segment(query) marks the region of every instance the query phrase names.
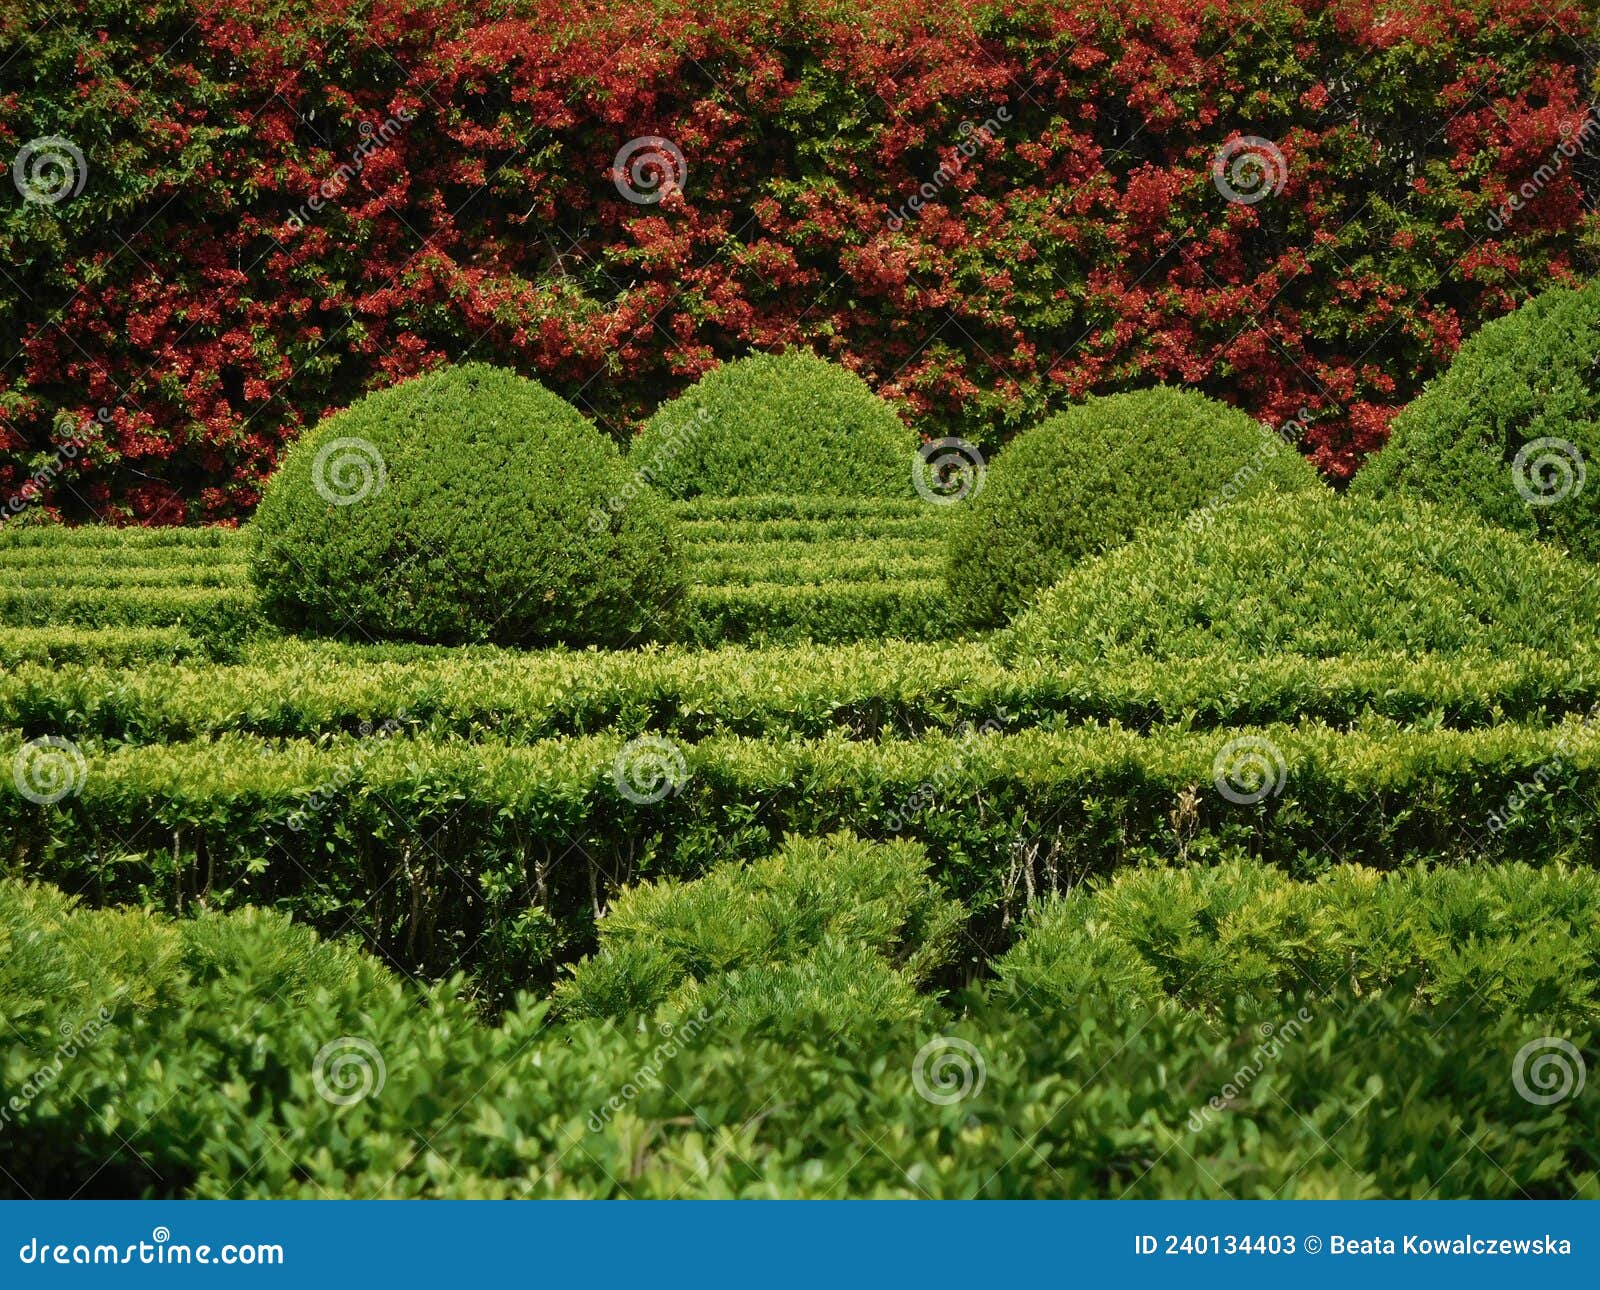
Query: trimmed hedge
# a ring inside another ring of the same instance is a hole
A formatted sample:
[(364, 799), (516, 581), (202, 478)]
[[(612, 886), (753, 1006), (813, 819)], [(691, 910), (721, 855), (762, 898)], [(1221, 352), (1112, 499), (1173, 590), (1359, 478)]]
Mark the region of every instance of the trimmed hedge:
[(666, 494), (680, 498), (782, 494), (883, 499), (910, 498), (916, 438), (895, 411), (850, 370), (808, 352), (793, 350), (779, 354), (757, 354), (713, 369), (651, 417), (630, 448), (629, 462)]
[[(1481, 728), (1509, 720), (1541, 724), (1600, 704), (1600, 655), (1595, 650), (1558, 658), (1519, 650), (1496, 656), (1350, 659), (1248, 658), (1230, 654), (1104, 668), (1092, 662), (1006, 669), (984, 643), (900, 643), (667, 650), (636, 653), (560, 652), (529, 655), (485, 649), (455, 652), (427, 647), (361, 647), (285, 641), (251, 646), (242, 665), (119, 667), (147, 652), (163, 664), (199, 650), (180, 633), (128, 633), (23, 629), (0, 633), (0, 656), (12, 670), (0, 679), (0, 726), (122, 743), (177, 742), (232, 732), (280, 739), (353, 732), (403, 713), (405, 729), (441, 738), (531, 740), (563, 735), (611, 734), (622, 738), (653, 731), (691, 742), (714, 734), (820, 736), (836, 730), (858, 738), (941, 732), (1002, 717), (1006, 731), (1099, 721), (1143, 731), (1170, 724), (1193, 730), (1307, 718), (1346, 728), (1374, 715), (1429, 728)], [(63, 671), (52, 665), (57, 658), (90, 665)]]
[[(987, 944), (1033, 896), (1147, 857), (1206, 859), (1243, 846), (1298, 873), (1349, 860), (1390, 868), (1417, 856), (1576, 860), (1600, 848), (1600, 823), (1585, 802), (1600, 795), (1600, 754), (1588, 725), (1571, 718), (1557, 727), (1403, 731), (1371, 718), (1351, 733), (1308, 724), (1205, 732), (1164, 728), (1147, 735), (1094, 727), (1000, 735), (976, 731), (904, 741), (709, 738), (698, 743), (639, 746), (615, 736), (516, 743), (395, 738), (386, 724), (365, 736), (276, 743), (231, 736), (189, 744), (99, 749), (87, 743), (79, 791), (52, 808), (36, 805), (0, 776), (0, 818), (14, 869), (111, 901), (279, 906), (321, 926), (354, 927), (409, 970), (447, 971), (468, 949), (489, 990), (546, 978), (555, 961), (587, 946), (593, 911), (606, 892), (637, 878), (695, 875), (725, 856), (769, 854), (787, 833), (824, 834), (848, 827), (866, 838), (906, 837), (926, 844), (941, 885), (978, 915), (977, 943)], [(1241, 748), (1265, 748), (1281, 769), (1255, 805), (1227, 797)], [(652, 801), (625, 792), (629, 764), (667, 768)], [(0, 744), (0, 764), (12, 760), (17, 741)]]
[(1161, 387), (1085, 401), (1014, 439), (994, 463), (981, 490), (960, 511), (948, 538), (947, 583), (962, 620), (978, 626), (999, 626), (1079, 560), (1122, 545), (1141, 527), (1177, 520), (1201, 507), (1215, 508), (1270, 490), (1321, 491), (1316, 474), (1291, 442), (1241, 412), (1194, 392)]
[(1027, 610), (1007, 637), (1002, 652), (1011, 660), (1089, 661), (1113, 653), (1160, 659), (1233, 651), (1254, 658), (1286, 652), (1316, 657), (1406, 653), (1496, 652), (1516, 647), (1559, 652), (1592, 648), (1600, 615), (1600, 570), (1508, 532), (1416, 503), (1381, 503), (1324, 496), (1268, 498), (1226, 509), (1211, 524), (1151, 530), (1125, 548), (1076, 567)]
[(1563, 1038), (1590, 1067), (1599, 1056), (1594, 1033), (1547, 1017), (1495, 1018), (1472, 1006), (1441, 1017), (1392, 994), (1251, 1000), (1210, 1015), (1176, 1009), (1144, 1014), (1094, 1001), (1018, 1017), (984, 1006), (963, 1021), (905, 1020), (836, 1036), (820, 1030), (767, 1037), (708, 1009), (688, 1024), (586, 1022), (550, 1029), (545, 1005), (525, 999), (495, 1027), (482, 1024), (449, 983), (421, 994), (332, 947), (285, 938), (281, 919), (224, 918), (178, 927), (142, 914), (89, 914), (0, 883), (0, 1009), (14, 1037), (0, 1052), (0, 1081), (30, 1094), (8, 1117), (0, 1195), (115, 1197), (625, 1197), (1155, 1197), (1286, 1196), (1594, 1197), (1600, 1099), (1581, 1096), (1530, 1106), (1508, 1076), (1527, 1044)]
[(667, 515), (648, 493), (614, 508), (634, 482), (619, 453), (576, 409), (535, 383), (483, 364), (468, 364), (419, 377), (368, 397), (325, 421), (287, 454), (250, 528), (255, 541), (251, 571), (267, 617), (290, 631), (441, 643), (490, 642), (523, 646), (550, 642), (623, 644), (659, 635), (683, 580)]
[(1254, 862), (1233, 860), (1221, 865), (1127, 871), (1050, 902), (1034, 914), (1021, 940), (997, 965), (1002, 995), (1017, 1009), (1052, 1011), (1093, 995), (1115, 1000), (1121, 1007), (1146, 1008), (1173, 1002), (1185, 1008), (1216, 1009), (1241, 996), (1262, 1000), (1302, 993), (1404, 991), (1447, 1014), (1473, 1001), (1499, 1014), (1557, 1016), (1586, 1023), (1600, 1019), (1600, 877), (1593, 869), (1533, 868), (1520, 863), (1388, 872), (1341, 865), (1306, 883)]
[(1360, 496), (1417, 496), (1456, 513), (1467, 512), (1520, 533), (1549, 539), (1588, 560), (1600, 560), (1600, 475), (1600, 438), (1600, 287), (1592, 283), (1581, 288), (1548, 290), (1505, 318), (1491, 322), (1466, 340), (1450, 366), (1395, 418), (1391, 442), (1360, 471), (1352, 490)]

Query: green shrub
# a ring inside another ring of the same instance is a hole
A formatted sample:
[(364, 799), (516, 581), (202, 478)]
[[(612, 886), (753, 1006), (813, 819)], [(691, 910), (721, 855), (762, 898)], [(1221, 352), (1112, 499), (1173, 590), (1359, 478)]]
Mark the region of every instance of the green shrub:
[(289, 629), (364, 637), (449, 643), (481, 641), (526, 645), (552, 641), (620, 644), (657, 633), (666, 607), (682, 583), (664, 509), (631, 475), (616, 448), (572, 407), (534, 382), (485, 365), (469, 364), (424, 376), (369, 396), (323, 423), (287, 454), (254, 519), (253, 575), (268, 615)]
[(1396, 417), (1388, 444), (1358, 472), (1351, 490), (1360, 496), (1417, 496), (1456, 513), (1472, 513), (1523, 534), (1547, 538), (1588, 560), (1600, 560), (1600, 478), (1583, 480), (1600, 462), (1600, 286), (1550, 289), (1506, 317), (1488, 323), (1464, 343), (1450, 367)]
[(1259, 658), (1285, 652), (1315, 657), (1478, 650), (1487, 653), (1517, 647), (1562, 653), (1593, 641), (1593, 624), (1600, 615), (1600, 581), (1589, 566), (1513, 534), (1418, 504), (1383, 504), (1324, 496), (1265, 498), (1226, 510), (1208, 527), (1175, 526), (1144, 534), (1141, 540), (1070, 571), (1019, 619), (1003, 649), (1012, 661), (1091, 660), (1111, 651), (1161, 659), (1223, 652)]
[[(750, 1025), (761, 1019), (794, 1025), (778, 1005), (803, 996), (805, 1014), (838, 1029), (921, 1016), (925, 1010), (913, 987), (946, 961), (963, 914), (959, 906), (943, 897), (927, 876), (924, 849), (911, 843), (869, 844), (843, 834), (822, 840), (788, 839), (776, 854), (748, 865), (724, 864), (691, 883), (659, 882), (625, 890), (601, 925), (599, 954), (576, 965), (556, 993), (557, 1004), (571, 1017), (618, 1017), (652, 1012), (663, 1003), (680, 1015), (704, 1008), (721, 1013), (733, 1006)], [(759, 1008), (762, 999), (775, 1006), (768, 1013)]]
[(982, 488), (960, 511), (948, 539), (947, 584), (962, 621), (995, 627), (1017, 612), (1037, 590), (1053, 583), (1077, 561), (1123, 544), (1140, 526), (1178, 519), (1202, 507), (1206, 515), (1234, 501), (1272, 489), (1306, 492), (1321, 489), (1315, 472), (1291, 443), (1242, 412), (1193, 392), (1160, 387), (1086, 400), (1016, 438), (995, 460)]
[(1150, 1007), (1172, 1000), (1187, 1008), (1219, 1009), (1238, 996), (1266, 999), (1302, 991), (1410, 989), (1430, 1005), (1453, 1009), (1474, 1000), (1498, 1012), (1547, 1015), (1591, 1021), (1600, 1017), (1600, 879), (1592, 870), (1510, 864), (1381, 872), (1354, 866), (1338, 866), (1313, 882), (1298, 881), (1269, 866), (1238, 860), (1221, 865), (1127, 871), (1048, 904), (1037, 914), (1020, 942), (997, 965), (1012, 1006), (1047, 1010), (1065, 1007), (1086, 996), (1103, 995), (1123, 1006)]
[(891, 406), (848, 369), (801, 350), (756, 355), (712, 369), (681, 396), (658, 409), (633, 444), (629, 461), (671, 497), (798, 494), (845, 498), (909, 498), (912, 494), (912, 460), (918, 441)]

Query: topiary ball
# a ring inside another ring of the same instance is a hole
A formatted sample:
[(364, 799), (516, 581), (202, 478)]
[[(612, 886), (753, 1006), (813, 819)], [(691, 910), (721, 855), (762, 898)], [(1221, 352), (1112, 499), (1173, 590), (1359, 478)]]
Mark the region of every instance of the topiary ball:
[(956, 517), (949, 542), (946, 580), (959, 620), (974, 627), (998, 626), (1019, 610), (1036, 591), (1055, 582), (1074, 562), (1124, 543), (1141, 525), (1179, 518), (1197, 510), (1202, 521), (1222, 507), (1265, 490), (1316, 491), (1323, 488), (1314, 469), (1286, 439), (1240, 411), (1196, 393), (1159, 387), (1086, 400), (1014, 439), (995, 460), (981, 489)]
[(659, 408), (632, 445), (630, 461), (659, 488), (673, 497), (773, 494), (892, 498), (912, 496), (912, 463), (919, 441), (890, 405), (847, 369), (804, 351), (759, 354), (713, 369), (676, 399)]
[(1358, 472), (1350, 490), (1357, 495), (1377, 497), (1408, 495), (1437, 503), (1453, 511), (1465, 510), (1519, 532), (1544, 537), (1589, 560), (1600, 560), (1600, 479), (1586, 480), (1588, 469), (1600, 461), (1600, 286), (1547, 291), (1511, 314), (1486, 325), (1463, 344), (1452, 364), (1395, 418), (1389, 443)]
[(1315, 657), (1403, 653), (1502, 652), (1517, 647), (1563, 653), (1591, 636), (1600, 605), (1600, 577), (1554, 548), (1420, 503), (1341, 499), (1327, 494), (1264, 497), (1224, 511), (1203, 530), (1179, 524), (1140, 533), (1139, 540), (1074, 568), (1020, 617), (1001, 647), (1011, 661), (1095, 661), (1113, 655), (1160, 659), (1218, 654), (1249, 658), (1284, 653)]
[(643, 488), (614, 445), (570, 404), (531, 380), (481, 363), (442, 369), (368, 396), (324, 421), (287, 452), (253, 520), (252, 577), (267, 615), (286, 629), (362, 639), (525, 645), (552, 643), (619, 645), (653, 634), (683, 581), (664, 505)]

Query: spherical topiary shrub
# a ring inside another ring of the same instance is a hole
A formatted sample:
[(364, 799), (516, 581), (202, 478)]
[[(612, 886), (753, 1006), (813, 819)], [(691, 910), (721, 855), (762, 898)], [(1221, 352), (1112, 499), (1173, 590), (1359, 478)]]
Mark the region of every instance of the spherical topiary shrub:
[(1511, 314), (1486, 325), (1463, 344), (1451, 366), (1395, 418), (1389, 443), (1357, 473), (1351, 491), (1366, 496), (1410, 495), (1439, 503), (1452, 511), (1466, 510), (1516, 531), (1553, 540), (1588, 560), (1600, 559), (1600, 478), (1584, 478), (1600, 461), (1600, 286), (1549, 290)]
[(663, 505), (637, 482), (615, 445), (568, 403), (534, 382), (490, 366), (470, 364), (435, 372), (368, 396), (319, 425), (287, 453), (255, 516), (252, 575), (267, 614), (283, 627), (322, 634), (452, 644), (478, 642), (524, 645), (554, 642), (617, 645), (651, 634), (683, 581)]
[(1196, 393), (1158, 387), (1137, 392), (1092, 398), (1050, 418), (1010, 443), (992, 464), (983, 487), (962, 510), (952, 527), (946, 577), (957, 615), (971, 626), (997, 626), (1021, 608), (1036, 591), (1056, 581), (1074, 562), (1124, 543), (1139, 526), (1196, 513), (1202, 522), (1226, 505), (1266, 490), (1322, 490), (1315, 471), (1287, 439), (1242, 412)]
[(1342, 499), (1326, 494), (1266, 496), (1223, 511), (1205, 528), (1176, 524), (1145, 531), (1115, 552), (1078, 564), (1021, 615), (1001, 646), (1012, 662), (1101, 660), (1112, 654), (1157, 659), (1216, 654), (1239, 658), (1287, 653), (1311, 656), (1507, 650), (1516, 646), (1561, 653), (1592, 637), (1600, 603), (1600, 582), (1589, 567), (1544, 544), (1420, 503)]
[(849, 370), (800, 350), (779, 354), (758, 354), (711, 370), (678, 398), (660, 407), (635, 440), (629, 457), (633, 465), (672, 497), (773, 494), (895, 498), (912, 496), (912, 463), (918, 440), (892, 407)]

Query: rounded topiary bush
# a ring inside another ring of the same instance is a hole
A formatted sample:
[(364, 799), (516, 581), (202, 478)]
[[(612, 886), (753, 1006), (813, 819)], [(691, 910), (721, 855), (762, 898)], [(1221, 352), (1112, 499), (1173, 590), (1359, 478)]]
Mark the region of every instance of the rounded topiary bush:
[(758, 354), (714, 369), (653, 415), (632, 445), (630, 460), (639, 471), (672, 497), (777, 494), (880, 498), (910, 497), (917, 438), (891, 406), (849, 370), (802, 350), (779, 354)]
[(995, 459), (982, 488), (960, 512), (951, 531), (946, 578), (958, 617), (972, 626), (998, 626), (1078, 560), (1119, 545), (1143, 524), (1179, 518), (1196, 511), (1203, 522), (1220, 507), (1266, 490), (1311, 491), (1323, 488), (1314, 470), (1289, 441), (1242, 412), (1196, 393), (1158, 387), (1141, 391), (1088, 399), (1019, 436)]
[(1011, 660), (1094, 660), (1113, 653), (1161, 659), (1222, 653), (1237, 657), (1287, 653), (1316, 657), (1387, 653), (1502, 651), (1513, 646), (1557, 652), (1591, 641), (1600, 604), (1600, 578), (1558, 550), (1469, 518), (1452, 516), (1425, 504), (1279, 495), (1228, 508), (1203, 530), (1180, 524), (1141, 533), (1137, 541), (1075, 567), (1020, 617), (1002, 646)]
[(322, 634), (452, 644), (476, 642), (522, 645), (556, 642), (615, 645), (652, 635), (683, 581), (663, 504), (642, 488), (615, 445), (564, 400), (532, 381), (490, 366), (470, 364), (441, 370), (371, 395), (320, 424), (287, 453), (255, 516), (252, 576), (268, 616), (285, 628)]
[(1580, 289), (1555, 289), (1542, 294), (1513, 313), (1486, 325), (1464, 343), (1450, 367), (1395, 418), (1389, 443), (1357, 473), (1351, 491), (1366, 496), (1412, 495), (1455, 510), (1466, 510), (1518, 532), (1545, 537), (1590, 560), (1600, 559), (1600, 478), (1584, 478), (1600, 461), (1600, 286), (1592, 284)]

